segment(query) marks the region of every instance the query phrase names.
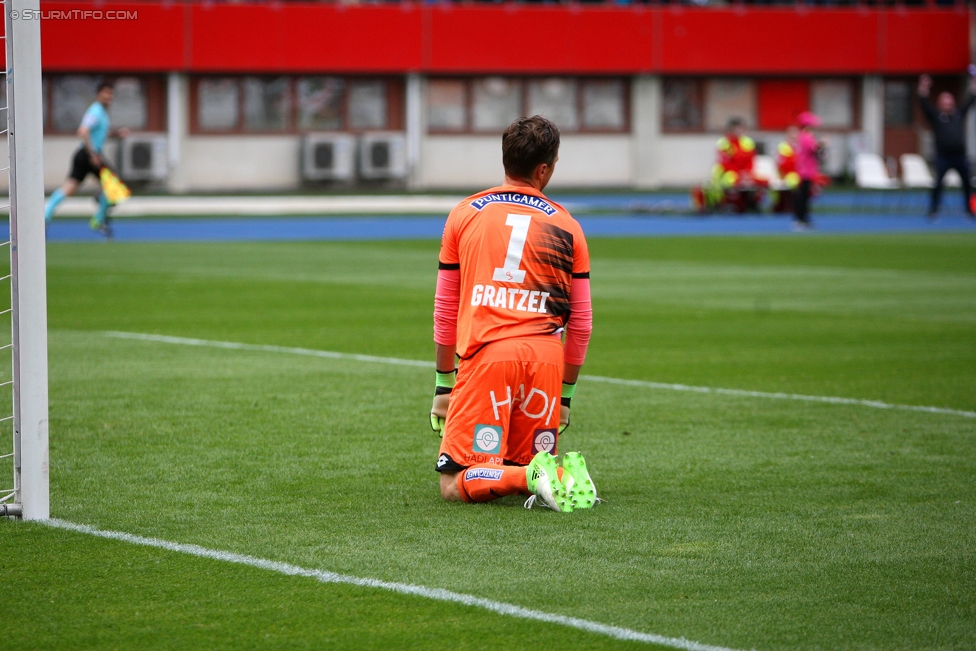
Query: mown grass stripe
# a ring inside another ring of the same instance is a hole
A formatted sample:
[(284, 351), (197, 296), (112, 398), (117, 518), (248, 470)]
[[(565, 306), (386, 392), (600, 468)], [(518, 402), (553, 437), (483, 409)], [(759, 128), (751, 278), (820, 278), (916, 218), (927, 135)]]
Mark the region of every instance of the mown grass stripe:
[[(976, 418), (976, 412), (931, 406), (908, 405), (865, 399), (770, 392), (708, 387), (586, 375), (580, 375), (585, 380), (627, 386), (641, 387), (654, 389), (734, 396), (860, 406), (879, 409), (889, 409), (931, 413)], [(429, 368), (434, 368), (434, 362), (301, 348), (219, 341), (151, 334), (109, 331), (102, 333), (108, 337), (183, 345), (254, 351), (282, 353), (326, 358)]]
[(570, 627), (622, 640), (656, 644), (686, 651), (735, 651), (725, 647), (704, 644), (680, 638), (673, 638), (561, 615), (553, 614), (443, 589), (351, 576), (328, 571), (305, 568), (281, 562), (230, 552), (206, 548), (198, 545), (179, 543), (121, 532), (102, 530), (90, 526), (57, 519), (50, 519), (37, 522), (56, 528), (108, 539), (252, 567), (291, 576), (298, 576), (315, 579), (323, 583), (336, 583), (378, 589), (440, 601), (451, 602), (484, 609), (503, 615)]

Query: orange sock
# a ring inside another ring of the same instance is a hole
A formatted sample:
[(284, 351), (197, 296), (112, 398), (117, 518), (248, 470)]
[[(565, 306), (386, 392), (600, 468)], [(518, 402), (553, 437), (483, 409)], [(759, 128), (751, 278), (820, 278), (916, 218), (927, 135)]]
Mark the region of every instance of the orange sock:
[(458, 473), (457, 486), (464, 502), (485, 502), (509, 495), (516, 494), (528, 494), (525, 466), (505, 466), (490, 464), (478, 464)]

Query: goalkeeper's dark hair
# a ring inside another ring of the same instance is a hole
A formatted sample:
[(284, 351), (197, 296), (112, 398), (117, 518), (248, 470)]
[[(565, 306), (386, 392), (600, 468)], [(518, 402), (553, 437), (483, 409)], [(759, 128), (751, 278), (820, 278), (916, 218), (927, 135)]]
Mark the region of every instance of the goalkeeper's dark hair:
[(96, 93), (100, 93), (104, 89), (114, 90), (114, 82), (107, 80), (102, 80), (98, 85)]
[(560, 136), (558, 128), (552, 121), (538, 115), (527, 118), (520, 118), (513, 122), (503, 133), (502, 142), (503, 163), (506, 175), (514, 179), (529, 179), (534, 171), (540, 164), (545, 163), (551, 166), (555, 162), (560, 143)]

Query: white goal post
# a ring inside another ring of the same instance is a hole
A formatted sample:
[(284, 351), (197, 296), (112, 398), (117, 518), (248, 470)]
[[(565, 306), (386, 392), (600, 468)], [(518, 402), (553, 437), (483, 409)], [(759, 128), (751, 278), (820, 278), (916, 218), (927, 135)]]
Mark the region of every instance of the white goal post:
[[(44, 210), (42, 104), (39, 0), (4, 0), (4, 11), (6, 62), (6, 129), (9, 155), (10, 239), (11, 327), (13, 413), (2, 420), (13, 422), (13, 489), (0, 492), (0, 515), (11, 515), (33, 520), (49, 518), (48, 375), (47, 342), (46, 253)], [(7, 488), (7, 481), (0, 476), (0, 490)]]

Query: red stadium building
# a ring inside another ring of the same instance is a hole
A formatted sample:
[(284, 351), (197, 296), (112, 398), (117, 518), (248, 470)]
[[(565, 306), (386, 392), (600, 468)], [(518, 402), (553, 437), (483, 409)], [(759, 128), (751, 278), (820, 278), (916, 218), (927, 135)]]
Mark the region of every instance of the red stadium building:
[(855, 152), (873, 152), (895, 158), (904, 152), (930, 153), (931, 143), (915, 103), (917, 75), (931, 72), (939, 90), (964, 91), (975, 15), (967, 5), (797, 6), (642, 4), (501, 4), (183, 3), (121, 3), (41, 2), (46, 180), (52, 188), (62, 181), (77, 140), (73, 134), (101, 76), (116, 79), (114, 126), (130, 126), (137, 134), (122, 145), (120, 165), (129, 178), (152, 178), (172, 191), (292, 190), (317, 180), (401, 180), (413, 189), (487, 186), (501, 179), (499, 133), (515, 116), (542, 113), (561, 127), (563, 142), (555, 185), (647, 188), (687, 185), (707, 178), (717, 140), (730, 116), (744, 118), (754, 138), (772, 154), (784, 128), (804, 109), (821, 114), (830, 142), (827, 171), (841, 175)]

